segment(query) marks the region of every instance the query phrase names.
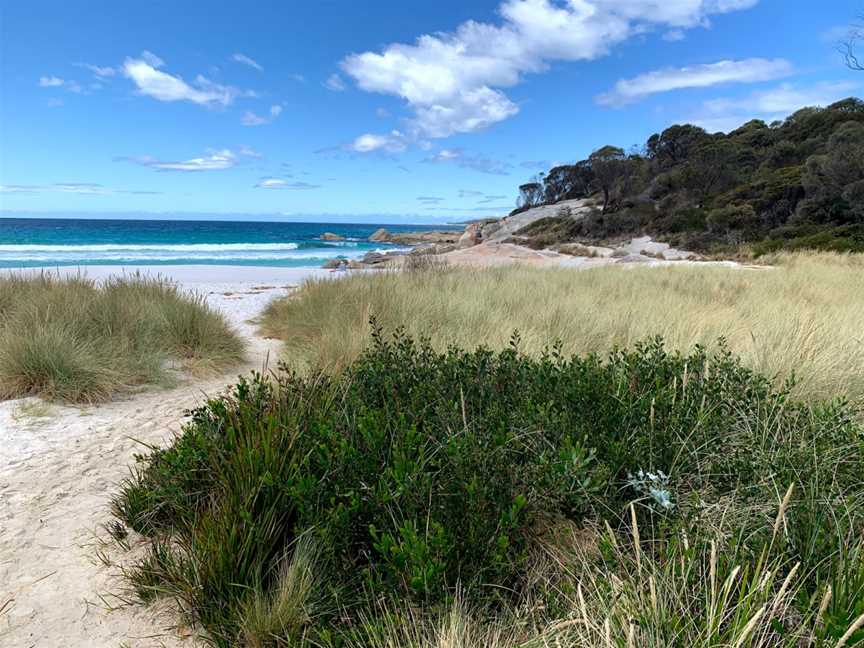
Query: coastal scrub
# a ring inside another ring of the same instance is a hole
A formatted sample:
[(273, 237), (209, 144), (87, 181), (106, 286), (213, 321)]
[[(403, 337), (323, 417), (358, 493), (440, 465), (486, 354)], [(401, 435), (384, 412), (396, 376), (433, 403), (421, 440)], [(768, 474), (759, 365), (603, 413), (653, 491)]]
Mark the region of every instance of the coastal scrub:
[(441, 353), (398, 332), (392, 339), (373, 326), (370, 347), (338, 373), (281, 371), (270, 380), (257, 375), (199, 409), (172, 444), (143, 455), (113, 503), (121, 524), (151, 539), (146, 555), (126, 575), (141, 600), (172, 596), (210, 641), (219, 646), (539, 647), (544, 646), (828, 646), (849, 632), (854, 639), (864, 585), (861, 537), (864, 509), (862, 430), (851, 407), (841, 402), (807, 404), (745, 367), (720, 345), (714, 353), (698, 348), (686, 355), (668, 351), (659, 340), (600, 356), (568, 357), (556, 346), (535, 358), (524, 354), (517, 334), (504, 351), (447, 349)]

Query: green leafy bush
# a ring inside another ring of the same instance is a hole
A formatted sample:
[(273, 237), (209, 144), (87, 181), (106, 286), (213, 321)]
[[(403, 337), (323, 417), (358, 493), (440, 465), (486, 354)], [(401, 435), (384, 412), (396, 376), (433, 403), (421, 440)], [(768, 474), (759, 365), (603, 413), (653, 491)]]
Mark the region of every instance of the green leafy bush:
[[(826, 503), (860, 495), (861, 431), (843, 402), (814, 408), (791, 400), (724, 351), (673, 354), (658, 341), (608, 355), (566, 358), (555, 348), (537, 359), (520, 354), (518, 335), (505, 351), (451, 349), (442, 353), (399, 334), (390, 342), (375, 331), (371, 348), (339, 374), (298, 375), (285, 370), (271, 382), (257, 376), (196, 411), (172, 447), (145, 456), (115, 502), (115, 512), (127, 525), (155, 539), (151, 555), (129, 574), (143, 597), (162, 592), (177, 596), (217, 642), (228, 645), (250, 626), (248, 610), (258, 609), (253, 625), (278, 634), (278, 622), (261, 616), (285, 590), (295, 602), (298, 588), (280, 584), (280, 571), (301, 538), (314, 537), (320, 614), (309, 621), (307, 631), (331, 646), (345, 624), (374, 614), (378, 602), (412, 602), (426, 609), (446, 609), (458, 592), (474, 608), (490, 610), (513, 603), (531, 585), (534, 548), (546, 530), (560, 522), (588, 526), (602, 520), (627, 529), (631, 501), (641, 502), (637, 515), (662, 537), (683, 528), (696, 535), (707, 529), (720, 501), (749, 512), (740, 522), (741, 552), (757, 554), (772, 515), (763, 505), (773, 500), (777, 484), (796, 483), (805, 475), (821, 488), (809, 491), (811, 501)], [(285, 612), (286, 635), (297, 632), (297, 608)], [(851, 513), (845, 524), (860, 527), (860, 518)], [(828, 550), (821, 549), (810, 561), (822, 560)], [(804, 554), (791, 542), (787, 550)]]
[(850, 225), (828, 228), (824, 228), (811, 224), (802, 224), (795, 226), (789, 226), (775, 229), (768, 238), (753, 245), (753, 249), (756, 256), (783, 251), (795, 251), (813, 249), (841, 253), (864, 253), (864, 225)]

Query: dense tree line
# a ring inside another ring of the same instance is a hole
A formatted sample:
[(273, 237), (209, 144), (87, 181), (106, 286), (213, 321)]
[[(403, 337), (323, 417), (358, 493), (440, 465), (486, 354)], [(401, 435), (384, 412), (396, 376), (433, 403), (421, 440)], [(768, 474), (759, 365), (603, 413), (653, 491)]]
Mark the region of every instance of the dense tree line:
[(647, 233), (696, 249), (713, 250), (736, 248), (751, 243), (757, 252), (799, 247), (864, 251), (864, 101), (851, 97), (824, 108), (803, 108), (786, 119), (769, 124), (755, 119), (728, 133), (709, 133), (694, 125), (675, 125), (649, 138), (642, 149), (628, 152), (614, 146), (603, 146), (578, 163), (558, 166), (521, 186), (517, 212), (534, 206), (593, 196), (598, 208), (571, 230), (584, 239), (605, 239)]

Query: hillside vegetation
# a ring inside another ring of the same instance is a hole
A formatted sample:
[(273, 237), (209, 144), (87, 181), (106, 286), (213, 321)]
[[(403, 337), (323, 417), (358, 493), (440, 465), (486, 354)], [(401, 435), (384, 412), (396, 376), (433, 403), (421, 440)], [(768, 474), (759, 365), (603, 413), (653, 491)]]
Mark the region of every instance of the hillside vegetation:
[(165, 281), (137, 276), (113, 278), (99, 284), (82, 276), (65, 278), (48, 273), (0, 276), (0, 399), (36, 395), (58, 400), (86, 402), (105, 400), (118, 391), (141, 384), (165, 382), (177, 370), (204, 372), (223, 369), (243, 358), (243, 342), (231, 329), (222, 315), (208, 307), (201, 297), (184, 293)]
[[(578, 163), (559, 166), (521, 186), (518, 211), (563, 200), (595, 196), (597, 207), (593, 214), (573, 224), (565, 222), (563, 240), (604, 240), (649, 234), (690, 250), (728, 252), (747, 246), (757, 255), (779, 250), (812, 249), (839, 251), (864, 251), (864, 100), (849, 98), (824, 108), (803, 108), (786, 119), (768, 124), (759, 120), (750, 121), (727, 134), (709, 133), (694, 125), (676, 125), (650, 137), (641, 149), (626, 152), (617, 146), (603, 146)], [(555, 227), (554, 218), (546, 226)]]

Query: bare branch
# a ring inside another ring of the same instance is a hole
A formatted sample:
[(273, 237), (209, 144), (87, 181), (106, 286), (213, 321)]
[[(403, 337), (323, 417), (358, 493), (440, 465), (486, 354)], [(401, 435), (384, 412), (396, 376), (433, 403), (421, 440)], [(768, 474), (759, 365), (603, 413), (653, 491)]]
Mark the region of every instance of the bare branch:
[(859, 71), (864, 71), (864, 64), (859, 59), (856, 53), (856, 47), (858, 43), (862, 38), (862, 33), (864, 33), (864, 24), (860, 21), (864, 21), (864, 16), (860, 16), (858, 23), (853, 24), (850, 28), (847, 40), (840, 44), (838, 50), (843, 54), (846, 66), (852, 70)]

